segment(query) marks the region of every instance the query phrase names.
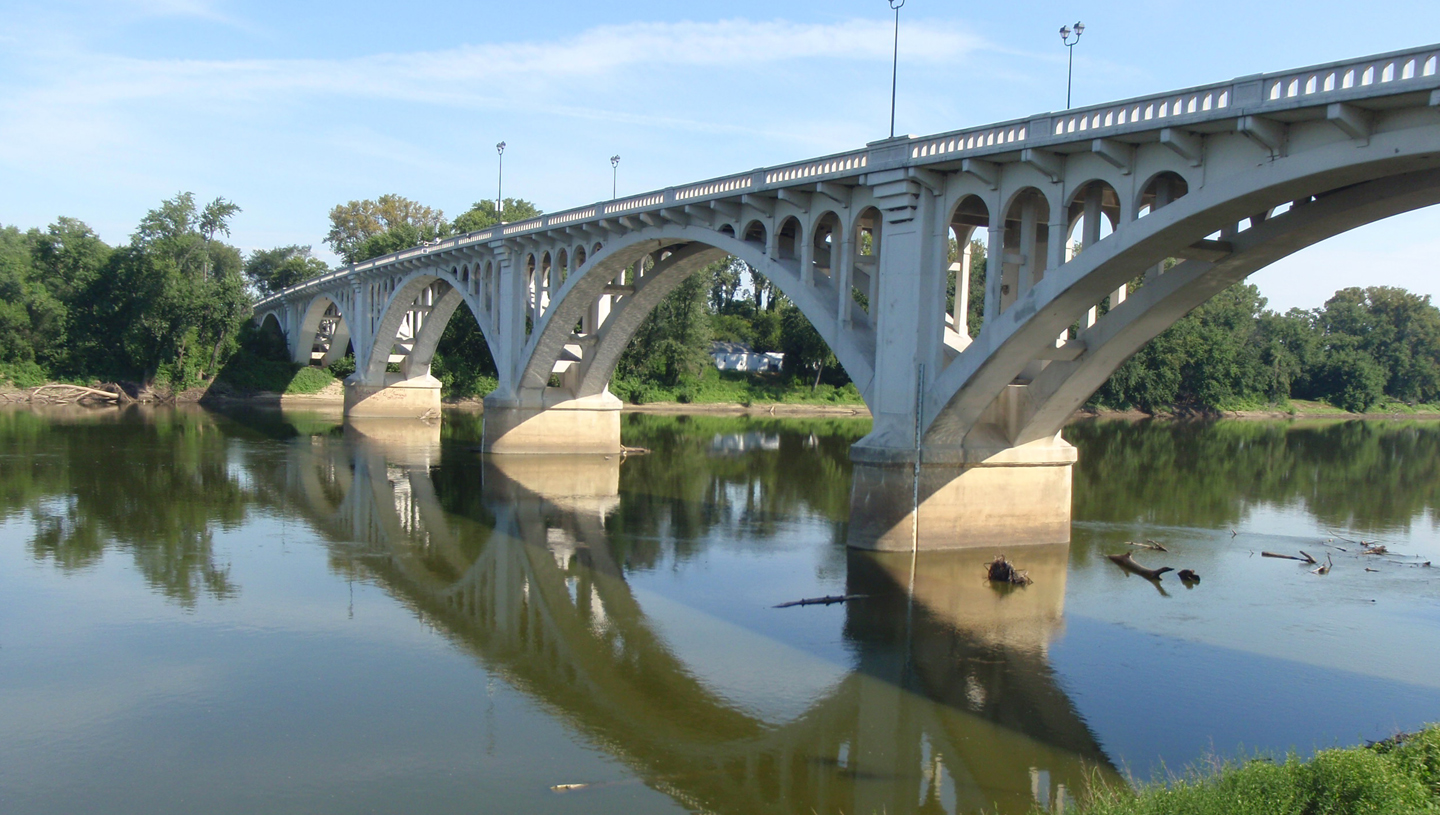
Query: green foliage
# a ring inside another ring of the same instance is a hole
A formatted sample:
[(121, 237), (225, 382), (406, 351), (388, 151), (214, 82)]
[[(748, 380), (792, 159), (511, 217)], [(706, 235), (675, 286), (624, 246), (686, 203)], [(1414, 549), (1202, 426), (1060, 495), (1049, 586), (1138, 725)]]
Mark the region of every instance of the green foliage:
[(440, 338), (431, 368), (433, 375), (442, 382), (442, 395), (448, 399), (485, 397), (498, 386), (498, 371), (488, 344), (475, 318), (466, 306), (462, 306), (451, 318)]
[[(385, 194), (376, 199), (356, 200), (333, 207), (329, 215), (332, 226), (324, 241), (349, 264), (417, 244), (422, 238), (427, 240), (449, 231), (442, 212), (395, 194)], [(410, 244), (398, 245), (402, 239), (399, 235), (386, 238), (381, 237), (391, 231), (399, 231), (405, 236), (415, 238)]]
[(330, 270), (324, 262), (311, 256), (311, 248), (307, 246), (292, 245), (266, 250), (255, 250), (245, 262), (244, 273), (263, 295), (269, 295), (304, 281), (326, 274)]
[(697, 376), (710, 366), (711, 320), (708, 306), (713, 265), (706, 270), (689, 276), (649, 314), (622, 355), (617, 367), (617, 377), (649, 379), (662, 386), (674, 386), (684, 378)]
[(1195, 769), (1169, 783), (1146, 786), (1137, 791), (1097, 784), (1078, 808), (1068, 810), (1079, 815), (1336, 815), (1379, 815), (1383, 813), (1440, 813), (1440, 789), (1436, 786), (1437, 748), (1440, 744), (1440, 729), (1433, 727), (1400, 742), (1319, 752), (1307, 763), (1292, 755), (1282, 762), (1259, 758), (1242, 763), (1224, 763), (1210, 769)]
[(1409, 404), (1440, 399), (1440, 312), (1424, 297), (1394, 288), (1344, 289), (1313, 312), (1294, 310), (1282, 315), (1267, 311), (1255, 285), (1241, 283), (1229, 288), (1165, 330), (1118, 369), (1091, 400), (1098, 405), (1156, 411), (1173, 407), (1218, 410), (1286, 403), (1291, 398), (1323, 400), (1348, 411), (1365, 412), (1387, 399)]
[(479, 201), (472, 205), (471, 209), (456, 218), (452, 226), (454, 233), (463, 234), (484, 229), (502, 222), (512, 223), (532, 219), (543, 213), (530, 202), (523, 199), (507, 198), (503, 201), (503, 212), (497, 212), (494, 200)]

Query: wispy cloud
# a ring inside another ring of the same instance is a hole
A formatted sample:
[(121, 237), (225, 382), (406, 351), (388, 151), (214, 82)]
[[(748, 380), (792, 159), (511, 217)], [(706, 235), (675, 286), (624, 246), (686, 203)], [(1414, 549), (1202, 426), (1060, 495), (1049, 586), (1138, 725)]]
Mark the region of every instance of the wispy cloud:
[[(277, 94), (334, 94), (373, 98), (394, 98), (443, 104), (486, 104), (543, 90), (562, 92), (613, 80), (620, 73), (637, 73), (639, 81), (658, 81), (675, 68), (718, 68), (744, 74), (782, 63), (822, 58), (847, 63), (890, 59), (888, 30), (884, 21), (854, 20), (831, 24), (731, 20), (718, 22), (640, 23), (595, 28), (570, 38), (553, 41), (486, 44), (429, 52), (375, 55), (345, 59), (194, 60), (129, 58), (96, 54), (68, 54), (61, 65), (37, 53), (36, 77), (46, 77), (31, 97), (86, 104), (202, 94), (209, 101), (269, 98)], [(953, 62), (984, 46), (984, 42), (953, 24), (916, 25), (907, 33), (906, 60), (930, 65)], [(208, 6), (183, 0), (167, 0), (157, 6), (202, 9)]]

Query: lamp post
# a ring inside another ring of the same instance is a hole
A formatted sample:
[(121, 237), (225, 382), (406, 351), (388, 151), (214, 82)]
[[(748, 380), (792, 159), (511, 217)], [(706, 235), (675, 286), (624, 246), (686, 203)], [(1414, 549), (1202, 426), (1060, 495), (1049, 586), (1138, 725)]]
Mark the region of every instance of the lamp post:
[(496, 144), (497, 152), (499, 156), (499, 173), (497, 181), (497, 188), (496, 211), (497, 217), (503, 222), (503, 154), (506, 147), (506, 142), (502, 141)]
[(620, 157), (617, 153), (610, 158), (610, 162), (612, 166), (612, 201), (617, 197), (618, 173), (618, 164), (620, 161)]
[(898, 37), (899, 9), (904, 6), (905, 0), (888, 0), (890, 8), (895, 11), (894, 38), (894, 46), (892, 60), (892, 98), (890, 124), (890, 139), (895, 137), (895, 114), (898, 71)]
[[(1059, 33), (1069, 53), (1069, 66), (1067, 72), (1067, 96), (1066, 109), (1071, 108), (1071, 88), (1073, 80), (1073, 48), (1078, 42), (1084, 30), (1084, 23), (1077, 21), (1072, 28), (1068, 26), (1064, 26), (1060, 29)], [(1070, 38), (1073, 32), (1074, 38), (1073, 42)]]

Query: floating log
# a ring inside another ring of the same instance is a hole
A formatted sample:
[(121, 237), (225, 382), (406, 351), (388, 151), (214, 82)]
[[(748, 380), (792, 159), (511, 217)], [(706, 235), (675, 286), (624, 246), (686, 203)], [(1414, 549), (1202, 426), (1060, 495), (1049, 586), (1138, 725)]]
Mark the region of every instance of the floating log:
[(1327, 555), (1326, 563), (1313, 570), (1311, 570), (1313, 574), (1321, 575), (1325, 575), (1329, 573), (1333, 565), (1329, 555)]
[[(1304, 562), (1307, 558), (1268, 551), (1262, 551), (1262, 557), (1281, 559), (1285, 559)], [(1314, 563), (1313, 558), (1309, 562)]]
[(828, 605), (836, 603), (848, 602), (854, 600), (868, 597), (868, 595), (858, 594), (827, 596), (815, 598), (807, 598), (799, 600), (786, 602), (773, 606), (773, 608), (785, 608), (798, 606), (819, 605)]
[(1144, 567), (1134, 560), (1129, 552), (1121, 554), (1109, 554), (1105, 556), (1118, 565), (1132, 572), (1152, 580), (1160, 580), (1161, 575), (1167, 572), (1174, 571), (1172, 567), (1163, 567), (1156, 569), (1151, 569)]
[(1166, 552), (1170, 551), (1165, 546), (1155, 541), (1147, 539), (1145, 542), (1126, 541), (1127, 545), (1158, 551)]

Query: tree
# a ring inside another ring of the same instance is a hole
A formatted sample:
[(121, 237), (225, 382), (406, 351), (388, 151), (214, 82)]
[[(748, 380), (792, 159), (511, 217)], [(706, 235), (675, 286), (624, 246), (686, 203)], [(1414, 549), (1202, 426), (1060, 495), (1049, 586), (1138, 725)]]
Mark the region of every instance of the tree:
[(646, 317), (619, 361), (617, 371), (622, 377), (651, 379), (672, 387), (685, 378), (698, 376), (710, 363), (711, 326), (707, 304), (712, 276), (702, 271), (689, 276)]
[(479, 201), (472, 205), (471, 209), (456, 218), (453, 223), (453, 231), (459, 235), (488, 228), (504, 221), (511, 223), (528, 220), (539, 216), (543, 213), (532, 203), (523, 199), (507, 198), (504, 201), (503, 213), (497, 213), (494, 200)]
[[(362, 251), (371, 240), (389, 231), (404, 227), (415, 230), (405, 235), (417, 237), (415, 241), (402, 248), (415, 245), (420, 240), (429, 240), (449, 231), (443, 212), (395, 194), (387, 194), (372, 200), (353, 200), (345, 204), (335, 206), (329, 213), (331, 228), (324, 241), (349, 264), (367, 258), (362, 256)], [(372, 251), (377, 247), (372, 243), (368, 248)]]
[(257, 250), (251, 253), (244, 266), (245, 275), (263, 295), (269, 295), (304, 281), (326, 274), (330, 269), (323, 261), (313, 257), (309, 246), (292, 245), (266, 250)]
[(798, 378), (802, 378), (810, 382), (812, 390), (820, 383), (824, 374), (828, 371), (834, 384), (844, 384), (848, 379), (830, 348), (799, 308), (787, 300), (780, 308), (780, 348), (784, 355), (784, 372)]

